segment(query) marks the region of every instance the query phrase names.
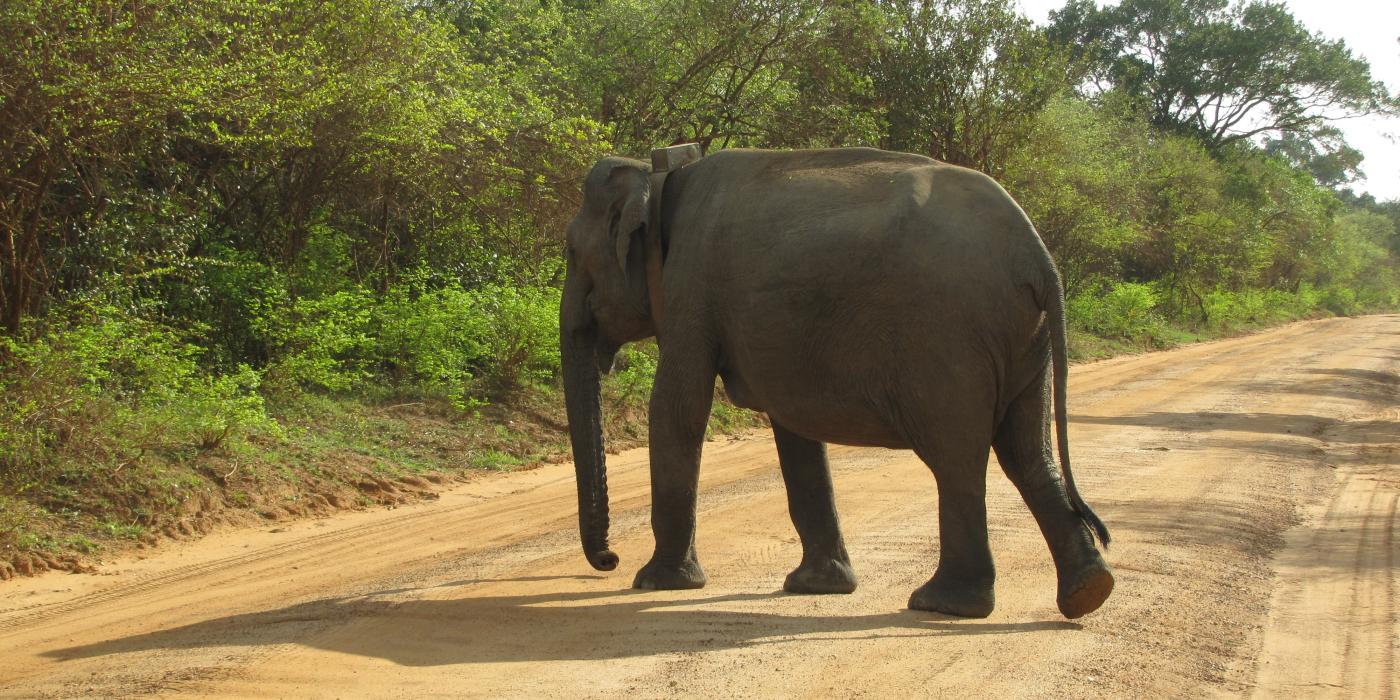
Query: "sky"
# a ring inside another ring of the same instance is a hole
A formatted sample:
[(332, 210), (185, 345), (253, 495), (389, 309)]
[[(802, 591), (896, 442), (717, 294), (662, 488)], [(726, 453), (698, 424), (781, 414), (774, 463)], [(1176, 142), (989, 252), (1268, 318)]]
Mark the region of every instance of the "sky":
[[(1370, 65), (1373, 77), (1384, 82), (1393, 94), (1400, 89), (1400, 4), (1391, 0), (1282, 0), (1296, 19), (1315, 32), (1319, 32), (1329, 39), (1342, 39), (1355, 55), (1363, 56)], [(1334, 122), (1344, 133), (1348, 143), (1365, 155), (1361, 168), (1367, 177), (1350, 185), (1354, 191), (1371, 193), (1377, 200), (1400, 199), (1400, 118), (1363, 117)], [(1064, 7), (1065, 0), (1017, 0), (1028, 18), (1038, 23), (1047, 23), (1050, 11)], [(1117, 3), (1099, 0), (1100, 5)]]

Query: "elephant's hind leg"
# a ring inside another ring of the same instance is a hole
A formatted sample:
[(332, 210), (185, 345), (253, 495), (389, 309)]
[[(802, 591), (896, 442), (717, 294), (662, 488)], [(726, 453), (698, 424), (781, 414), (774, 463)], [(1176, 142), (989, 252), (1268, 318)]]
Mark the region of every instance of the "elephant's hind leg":
[(1048, 544), (1057, 569), (1059, 610), (1068, 618), (1078, 618), (1099, 608), (1112, 591), (1114, 580), (1111, 570), (1094, 545), (1090, 531), (1070, 505), (1060, 473), (1053, 460), (1050, 441), (1047, 387), (1042, 376), (1011, 404), (997, 432), (993, 445), (1004, 471), (1019, 491), (1036, 520)]
[(912, 593), (908, 607), (964, 617), (981, 618), (990, 615), (995, 605), (994, 587), (995, 570), (989, 546), (985, 503), (987, 462), (987, 442), (959, 435), (943, 447), (920, 448), (916, 451), (934, 473), (938, 485), (939, 505), (939, 561), (933, 578)]
[(791, 516), (803, 545), (803, 557), (799, 566), (786, 577), (783, 590), (795, 593), (823, 594), (834, 593), (850, 593), (856, 589), (856, 581), (842, 537), (837, 516), (832, 482), (824, 444), (798, 436), (775, 422), (773, 428)]

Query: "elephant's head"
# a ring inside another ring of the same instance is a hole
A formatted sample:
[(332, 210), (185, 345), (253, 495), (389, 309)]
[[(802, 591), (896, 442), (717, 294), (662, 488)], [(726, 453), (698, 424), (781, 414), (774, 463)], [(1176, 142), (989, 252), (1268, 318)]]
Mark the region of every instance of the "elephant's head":
[(597, 163), (586, 177), (582, 207), (567, 229), (567, 276), (560, 311), (560, 343), (569, 427), (577, 476), (581, 538), (585, 553), (592, 567), (604, 571), (615, 569), (619, 558), (607, 548), (608, 502), (600, 400), (600, 375), (610, 370), (620, 345), (655, 335), (647, 293), (644, 241), (649, 214), (649, 166), (639, 161), (608, 157)]

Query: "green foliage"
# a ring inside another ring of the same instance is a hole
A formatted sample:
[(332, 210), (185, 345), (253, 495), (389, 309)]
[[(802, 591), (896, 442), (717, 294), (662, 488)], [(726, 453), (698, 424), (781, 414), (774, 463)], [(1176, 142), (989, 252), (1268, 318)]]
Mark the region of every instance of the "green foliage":
[[(1329, 222), (1334, 215), (1338, 204), (1334, 195), (1318, 185), (1304, 172), (1291, 168), (1281, 159), (1265, 157), (1257, 151), (1236, 152), (1228, 162), (1231, 171), (1224, 193), (1240, 205), (1240, 220), (1252, 246), (1250, 261), (1264, 286), (1290, 289), (1318, 277), (1318, 263), (1331, 238)], [(1246, 277), (1236, 281), (1236, 285), (1257, 282), (1252, 277)]]
[(475, 407), (492, 394), (550, 381), (559, 372), (558, 319), (559, 291), (551, 288), (522, 288), (495, 286), (469, 291), (456, 287), (425, 291), (403, 286), (390, 289), (383, 304), (374, 313), (377, 344), (374, 356), (391, 375), (423, 392), (448, 398), (461, 408)]
[(472, 462), (475, 468), (498, 471), (503, 471), (520, 464), (522, 460), (518, 457), (495, 450), (489, 450), (473, 455)]
[(1205, 327), (1226, 331), (1296, 320), (1316, 311), (1320, 304), (1326, 305), (1326, 296), (1309, 285), (1302, 285), (1295, 293), (1276, 289), (1247, 289), (1239, 291), (1215, 290), (1203, 296), (1200, 305)]
[(1350, 314), (1368, 310), (1394, 308), (1400, 303), (1400, 268), (1394, 264), (1395, 257), (1386, 244), (1398, 234), (1392, 220), (1375, 211), (1353, 210), (1338, 216), (1333, 222), (1327, 237), (1328, 247), (1318, 255), (1317, 276), (1324, 287), (1327, 307), (1335, 313)]
[[(1199, 141), (1153, 129), (1146, 121), (1111, 105), (1097, 106), (1073, 98), (1055, 101), (1044, 111), (1022, 150), (1008, 161), (1004, 181), (1026, 210), (1057, 260), (1070, 297), (1079, 297), (1086, 329), (1116, 337), (1134, 334), (1102, 320), (1099, 292), (1085, 288), (1124, 280), (1152, 283), (1160, 297), (1153, 303), (1163, 321), (1222, 327), (1297, 318), (1306, 313), (1295, 308), (1298, 298), (1321, 300), (1303, 293), (1306, 288), (1325, 289), (1335, 314), (1390, 307), (1398, 260), (1386, 248), (1395, 229), (1392, 221), (1379, 212), (1341, 214), (1338, 197), (1283, 159), (1253, 148), (1230, 147), (1212, 157)], [(1368, 288), (1363, 301), (1349, 303), (1341, 287), (1358, 291)], [(1259, 299), (1280, 307), (1275, 315), (1249, 306)]]
[(558, 315), (561, 293), (555, 288), (488, 287), (472, 292), (472, 305), (485, 320), (479, 341), (484, 351), (482, 362), (483, 374), (491, 378), (497, 389), (511, 389), (552, 380), (560, 370)]
[(44, 481), (43, 474), (69, 469), (73, 463), (93, 463), (118, 468), (148, 452), (178, 454), (215, 449), (254, 435), (279, 436), (281, 428), (267, 416), (259, 389), (261, 375), (245, 365), (225, 374), (207, 373), (198, 363), (202, 351), (166, 329), (108, 304), (66, 310), (66, 320), (46, 328), (29, 341), (6, 339), (3, 355), (6, 359), (0, 379), (5, 394), (0, 406), (0, 485), (20, 493)]
[(333, 391), (344, 391), (354, 388), (369, 376), (367, 361), (374, 344), (371, 335), (371, 304), (368, 292), (358, 287), (315, 298), (306, 297), (262, 307), (257, 310), (253, 330), (268, 339), (272, 358), (267, 367), (268, 382), (273, 388), (292, 389), (305, 387)]
[(885, 109), (886, 134), (881, 144), (890, 149), (914, 152), (999, 175), (1005, 159), (1024, 141), (1042, 107), (1071, 86), (1068, 51), (1053, 45), (1020, 14), (1011, 0), (886, 0), (880, 3), (890, 17), (891, 29), (873, 71), (876, 90)]
[(385, 296), (376, 318), (374, 333), (377, 340), (376, 354), (385, 371), (398, 382), (417, 385), (422, 391), (453, 397), (464, 406), (463, 393), (472, 376), (473, 363), (485, 353), (478, 340), (484, 333), (483, 318), (473, 312), (468, 294), (458, 288), (415, 292), (409, 284), (392, 288)]
[(1183, 298), (1220, 285), (1233, 286), (1255, 284), (1260, 270), (1267, 263), (1268, 241), (1257, 227), (1251, 226), (1252, 210), (1226, 193), (1230, 172), (1208, 156), (1201, 145), (1185, 138), (1164, 136), (1148, 151), (1141, 193), (1148, 237), (1133, 252), (1137, 277), (1161, 281), (1166, 293), (1179, 311)]
[(597, 3), (592, 12), (571, 18), (578, 27), (561, 57), (564, 70), (577, 70), (570, 85), (580, 102), (608, 126), (611, 142), (627, 151), (638, 152), (678, 140), (696, 141), (704, 148), (771, 145), (797, 147), (873, 143), (876, 137), (875, 117), (867, 107), (871, 79), (865, 69), (876, 48), (882, 17), (868, 3), (742, 0), (619, 0)]
[(1148, 207), (1142, 173), (1152, 144), (1147, 126), (1138, 120), (1114, 116), (1076, 99), (1057, 98), (1038, 117), (1024, 147), (1011, 155), (1002, 180), (1028, 214), (1043, 239), (1055, 255), (1067, 293), (1073, 296), (1091, 279), (1121, 277), (1128, 248), (1145, 240), (1147, 233), (1145, 215)]
[(1358, 295), (1356, 291), (1347, 287), (1335, 286), (1329, 286), (1323, 292), (1321, 302), (1323, 307), (1333, 313), (1340, 315), (1351, 315), (1364, 310), (1358, 302)]
[[(924, 153), (1004, 175), (1061, 261), (1070, 291), (1096, 277), (1165, 281), (1169, 304), (1184, 309), (1202, 290), (1322, 282), (1319, 252), (1330, 247), (1327, 194), (1298, 180), (1295, 171), (1198, 123), (1191, 138), (1169, 137), (1147, 125), (1170, 126), (1161, 111), (1222, 102), (1246, 83), (1298, 98), (1309, 85), (1359, 111), (1389, 109), (1392, 101), (1342, 45), (1309, 35), (1277, 5), (1227, 6), (1220, 0), (1135, 0), (1112, 9), (1071, 2), (1048, 34), (1031, 26), (1007, 0), (849, 2), (612, 0), (592, 3), (255, 0), (192, 3), (20, 0), (0, 20), (0, 40), (19, 48), (4, 54), (0, 176), (17, 195), (0, 213), (0, 315), (12, 336), (23, 318), (65, 298), (115, 293), (157, 301), (150, 314), (206, 347), (202, 360), (229, 372), (241, 362), (266, 372), (270, 387), (352, 392), (380, 370), (436, 385), (483, 379), (465, 347), (417, 351), (400, 366), (372, 348), (373, 308), (382, 301), (409, 315), (394, 289), (471, 290), (558, 286), (558, 240), (577, 202), (578, 178), (610, 146), (635, 155), (681, 138), (711, 147), (876, 144)], [(1090, 103), (1063, 98), (1082, 66), (1117, 87)], [(1323, 174), (1355, 166), (1355, 158), (1323, 164), (1306, 143), (1289, 143), (1276, 151)], [(539, 379), (547, 359), (524, 359), (518, 346), (493, 361)], [(431, 327), (434, 305), (464, 305), (431, 295), (418, 321)], [(1205, 81), (1198, 66), (1214, 69), (1219, 81)], [(1130, 115), (1149, 102), (1146, 121)]]
[(1102, 290), (1090, 291), (1070, 297), (1067, 301), (1067, 314), (1072, 324), (1090, 332), (1104, 337), (1128, 340), (1148, 340), (1161, 333), (1163, 321), (1156, 308), (1163, 297), (1152, 285), (1138, 283), (1118, 282), (1106, 284)]
[(1313, 134), (1330, 119), (1349, 114), (1396, 113), (1400, 100), (1371, 75), (1366, 60), (1354, 57), (1343, 41), (1326, 39), (1309, 31), (1291, 15), (1285, 5), (1261, 0), (1129, 0), (1099, 9), (1093, 0), (1072, 0), (1052, 16), (1051, 38), (1085, 59), (1097, 87), (1111, 86), (1134, 99), (1157, 126), (1195, 135), (1212, 150), (1264, 134)]
[(658, 361), (658, 352), (655, 343), (641, 343), (624, 346), (615, 362), (613, 371), (608, 379), (608, 384), (622, 402), (641, 403), (650, 395)]
[(737, 407), (730, 403), (723, 396), (717, 396), (712, 405), (712, 409), (706, 430), (706, 439), (713, 439), (716, 435), (727, 434), (734, 434), (744, 430), (767, 425), (765, 416), (748, 409)]
[(1338, 188), (1363, 176), (1360, 166), (1365, 157), (1361, 152), (1345, 143), (1341, 130), (1331, 126), (1321, 126), (1309, 134), (1287, 132), (1276, 138), (1268, 138), (1265, 143), (1265, 152), (1283, 157), (1291, 165), (1312, 175), (1317, 183), (1327, 188)]

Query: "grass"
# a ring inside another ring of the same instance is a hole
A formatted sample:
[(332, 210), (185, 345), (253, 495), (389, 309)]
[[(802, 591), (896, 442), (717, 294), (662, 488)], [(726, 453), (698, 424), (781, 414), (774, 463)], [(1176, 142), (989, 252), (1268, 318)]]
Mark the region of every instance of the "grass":
[(1164, 325), (1156, 327), (1153, 333), (1132, 338), (1112, 337), (1102, 337), (1071, 326), (1067, 339), (1069, 356), (1072, 361), (1091, 361), (1123, 355), (1162, 350), (1237, 334), (1237, 331), (1206, 331), (1170, 325)]

